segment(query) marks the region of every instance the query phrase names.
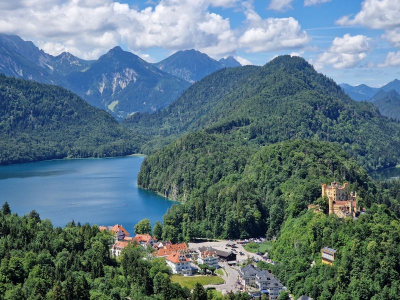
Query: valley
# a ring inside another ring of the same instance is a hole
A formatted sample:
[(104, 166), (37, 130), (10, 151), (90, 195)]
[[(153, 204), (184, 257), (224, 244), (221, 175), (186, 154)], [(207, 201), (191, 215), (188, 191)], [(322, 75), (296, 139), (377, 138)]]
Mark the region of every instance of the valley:
[[(53, 56), (16, 36), (0, 34), (0, 83), (0, 197), (5, 203), (0, 211), (0, 299), (132, 299), (249, 300), (253, 292), (275, 299), (307, 295), (315, 299), (396, 299), (400, 293), (400, 247), (400, 185), (398, 167), (400, 160), (399, 85), (397, 79), (378, 89), (363, 85), (336, 84), (334, 80), (320, 73), (306, 60), (296, 55), (278, 55), (262, 66), (241, 66), (233, 55), (216, 59), (196, 50), (180, 50), (157, 63), (149, 63), (138, 56), (117, 46), (94, 60), (83, 60), (66, 52)], [(195, 255), (215, 256), (190, 252), (186, 244), (205, 239), (220, 239), (224, 241), (205, 245), (216, 245), (224, 251), (225, 240), (240, 240), (261, 237), (268, 242), (268, 262), (253, 254), (238, 258), (234, 269), (225, 264), (227, 272), (214, 278), (214, 270), (199, 284), (174, 273), (208, 272), (203, 263), (196, 263)], [(346, 189), (346, 197), (321, 194), (321, 187), (328, 185)], [(270, 276), (279, 287), (263, 289), (261, 275)], [(246, 282), (244, 270), (255, 270), (253, 286)], [(218, 289), (225, 294), (214, 293), (206, 283), (223, 283)], [(127, 156), (141, 153), (148, 156)], [(187, 268), (192, 262), (198, 267)]]

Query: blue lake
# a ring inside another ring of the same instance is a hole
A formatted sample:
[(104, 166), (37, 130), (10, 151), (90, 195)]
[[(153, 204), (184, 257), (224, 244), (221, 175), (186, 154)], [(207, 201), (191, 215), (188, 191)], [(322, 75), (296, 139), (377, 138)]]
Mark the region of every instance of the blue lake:
[(130, 156), (130, 157), (95, 159), (81, 159), (57, 160), (4, 166), (0, 166), (0, 201), (1, 205), (7, 200), (13, 212), (23, 215), (35, 210), (39, 213), (42, 219), (49, 218), (55, 226), (64, 226), (69, 222), (73, 220), (77, 222), (102, 225), (109, 225), (122, 224), (129, 232), (133, 234), (133, 226), (141, 219), (148, 218), (154, 226), (155, 221), (162, 221), (162, 217), (175, 202), (169, 200), (149, 191), (138, 188), (137, 183), (137, 176), (144, 158), (140, 156)]

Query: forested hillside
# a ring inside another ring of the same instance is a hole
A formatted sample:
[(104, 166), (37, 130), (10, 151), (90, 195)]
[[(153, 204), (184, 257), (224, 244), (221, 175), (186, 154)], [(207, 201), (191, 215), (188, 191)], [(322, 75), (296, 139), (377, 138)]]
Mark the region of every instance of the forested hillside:
[(19, 163), (40, 160), (70, 157), (99, 157), (125, 155), (137, 152), (136, 146), (138, 141), (131, 133), (117, 123), (112, 116), (101, 110), (91, 106), (74, 94), (62, 88), (19, 79), (10, 78), (0, 75), (0, 164)]
[(400, 156), (400, 124), (381, 116), (377, 108), (368, 103), (360, 103), (352, 100), (330, 79), (318, 73), (304, 59), (297, 57), (281, 56), (261, 67), (250, 66), (238, 68), (220, 70), (208, 76), (188, 89), (180, 98), (164, 110), (153, 114), (136, 114), (126, 122), (139, 133), (153, 138), (142, 146), (142, 152), (148, 153), (161, 148), (173, 140), (187, 133), (201, 130), (242, 139), (252, 147), (256, 148), (260, 146), (292, 139), (308, 139), (337, 142), (354, 158), (368, 170), (372, 170), (396, 165)]
[(352, 188), (359, 193), (363, 205), (369, 207), (374, 198), (370, 193), (375, 188), (365, 171), (336, 144), (323, 142), (299, 140), (279, 143), (264, 147), (253, 155), (251, 150), (240, 141), (227, 141), (214, 134), (196, 133), (176, 142), (162, 151), (150, 156), (144, 161), (138, 180), (139, 185), (160, 192), (183, 202), (183, 205), (175, 205), (164, 218), (164, 230), (181, 239), (188, 240), (193, 237), (243, 238), (266, 235), (271, 237), (279, 233), (280, 227), (287, 218), (299, 216), (306, 210), (308, 204), (313, 203), (321, 196), (321, 183), (336, 180), (350, 182)]
[[(278, 263), (274, 268), (274, 272), (286, 285), (296, 297), (306, 294), (314, 299), (328, 300), (333, 299), (383, 299), (400, 299), (400, 247), (400, 227), (398, 219), (384, 206), (374, 205), (369, 209), (367, 214), (361, 215), (358, 220), (341, 220), (335, 217), (317, 213), (309, 212), (299, 218), (290, 218), (283, 227), (281, 233), (270, 254)], [(337, 251), (333, 266), (322, 264), (320, 250), (324, 247), (330, 247)], [(314, 260), (316, 266), (311, 266)]]
[(162, 259), (156, 259), (152, 261), (143, 259), (147, 254), (143, 247), (129, 247), (125, 249), (119, 264), (109, 256), (109, 248), (113, 238), (107, 231), (99, 231), (97, 226), (82, 225), (71, 222), (64, 228), (54, 228), (49, 220), (41, 220), (39, 215), (33, 210), (29, 215), (21, 217), (11, 213), (9, 206), (5, 204), (0, 212), (0, 258), (1, 262), (0, 271), (0, 300), (49, 299), (59, 300), (98, 299), (106, 300), (131, 298), (136, 299), (188, 299), (191, 292), (187, 289), (182, 289), (177, 283), (171, 283), (169, 278), (170, 270)]

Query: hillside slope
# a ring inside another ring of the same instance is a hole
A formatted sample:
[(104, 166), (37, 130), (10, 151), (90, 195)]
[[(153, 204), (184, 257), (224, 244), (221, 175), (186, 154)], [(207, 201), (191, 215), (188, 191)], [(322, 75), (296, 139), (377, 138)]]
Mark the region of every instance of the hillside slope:
[(171, 198), (179, 200), (184, 204), (175, 206), (164, 216), (164, 225), (182, 239), (188, 239), (192, 237), (239, 238), (254, 237), (267, 235), (271, 237), (279, 233), (280, 227), (289, 216), (296, 217), (307, 209), (307, 205), (317, 200), (321, 194), (321, 183), (336, 180), (349, 181), (363, 199), (363, 204), (370, 206), (371, 197), (367, 192), (371, 183), (366, 172), (336, 144), (332, 143), (305, 141), (300, 140), (283, 142), (264, 147), (255, 153), (240, 141), (228, 141), (219, 135), (203, 133), (197, 133), (188, 136), (170, 145), (165, 149), (146, 158), (138, 177), (138, 184), (143, 187), (157, 191)]
[(313, 139), (338, 143), (365, 167), (370, 170), (396, 165), (400, 154), (400, 124), (389, 120), (381, 115), (376, 107), (369, 103), (353, 101), (330, 79), (318, 73), (303, 59), (297, 57), (281, 56), (261, 67), (248, 66), (217, 71), (191, 86), (183, 95), (164, 110), (151, 114), (136, 114), (126, 122), (139, 133), (154, 138), (142, 147), (142, 152), (150, 152), (161, 148), (169, 142), (185, 134), (202, 130), (241, 139), (251, 147), (255, 147), (292, 139)]
[(381, 114), (390, 118), (400, 120), (400, 94), (394, 90), (391, 90), (387, 92), (383, 90), (380, 90), (376, 95), (372, 97), (370, 101), (376, 106), (377, 106)]
[(135, 138), (117, 123), (111, 115), (99, 109), (92, 107), (76, 95), (62, 88), (19, 79), (9, 78), (0, 74), (0, 164), (19, 163), (40, 160), (70, 157), (99, 157), (125, 155), (137, 152)]
[[(396, 258), (400, 256), (400, 227), (398, 219), (384, 206), (374, 206), (357, 220), (341, 220), (332, 216), (327, 216), (320, 213), (316, 214), (311, 211), (299, 218), (290, 218), (282, 229), (281, 235), (268, 254), (279, 264), (272, 268), (274, 273), (279, 277), (297, 298), (305, 294), (315, 299), (399, 299), (400, 287), (398, 283), (400, 276), (400, 263)], [(321, 263), (321, 250), (324, 246), (337, 250), (333, 266), (326, 265)], [(271, 269), (271, 265), (262, 264), (264, 268)]]

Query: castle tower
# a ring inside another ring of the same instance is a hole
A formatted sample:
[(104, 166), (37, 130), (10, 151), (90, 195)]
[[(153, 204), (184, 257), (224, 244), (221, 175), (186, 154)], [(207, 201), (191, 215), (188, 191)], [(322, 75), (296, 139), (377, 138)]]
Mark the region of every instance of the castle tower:
[(357, 209), (357, 198), (356, 193), (351, 192), (350, 194), (348, 191), (348, 183), (343, 183), (343, 185), (340, 185), (335, 181), (328, 186), (325, 184), (321, 184), (322, 193), (322, 197), (327, 196), (329, 203), (329, 214), (335, 214), (339, 217), (355, 216), (355, 213)]

